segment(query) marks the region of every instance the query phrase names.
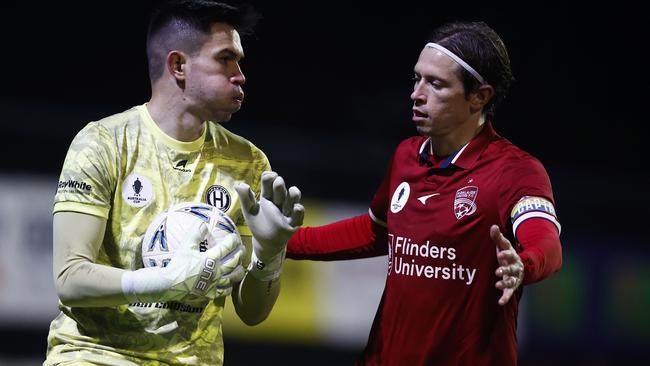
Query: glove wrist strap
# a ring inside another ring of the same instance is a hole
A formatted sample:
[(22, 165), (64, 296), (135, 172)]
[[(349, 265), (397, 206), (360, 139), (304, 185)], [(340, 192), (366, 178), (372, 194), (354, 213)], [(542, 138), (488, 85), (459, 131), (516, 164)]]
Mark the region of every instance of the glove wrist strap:
[(286, 253), (286, 246), (279, 253), (267, 260), (263, 261), (258, 258), (254, 249), (252, 253), (251, 261), (248, 268), (248, 272), (255, 278), (260, 281), (270, 281), (275, 280), (280, 277), (282, 270), (282, 266)]

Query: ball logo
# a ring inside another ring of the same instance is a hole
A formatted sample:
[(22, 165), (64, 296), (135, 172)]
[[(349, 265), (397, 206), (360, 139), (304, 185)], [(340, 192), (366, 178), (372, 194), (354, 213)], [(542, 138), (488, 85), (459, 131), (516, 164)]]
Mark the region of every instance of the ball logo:
[(476, 199), (478, 191), (478, 186), (467, 186), (457, 190), (454, 201), (454, 214), (459, 221), (462, 217), (471, 215), (475, 212), (477, 208), (476, 203)]
[(410, 185), (406, 182), (402, 182), (396, 189), (393, 195), (391, 200), (390, 209), (392, 213), (397, 213), (402, 210), (408, 200), (410, 193)]
[(153, 198), (153, 191), (151, 183), (145, 176), (133, 173), (126, 177), (122, 185), (122, 197), (127, 204), (133, 207), (142, 207), (150, 203)]
[(207, 291), (210, 285), (210, 280), (214, 273), (216, 266), (216, 261), (208, 257), (205, 262), (198, 281), (195, 286), (195, 289), (199, 291), (199, 292), (203, 292)]
[(205, 201), (210, 205), (215, 207), (219, 209), (223, 212), (227, 211), (231, 204), (231, 198), (226, 188), (220, 185), (212, 185), (206, 192), (205, 197)]

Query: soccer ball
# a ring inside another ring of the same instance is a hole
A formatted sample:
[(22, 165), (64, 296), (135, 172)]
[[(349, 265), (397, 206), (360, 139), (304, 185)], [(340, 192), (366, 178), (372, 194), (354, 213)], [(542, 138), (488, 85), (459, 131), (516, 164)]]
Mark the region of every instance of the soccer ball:
[(233, 221), (225, 213), (213, 206), (198, 202), (185, 202), (173, 206), (156, 216), (150, 224), (143, 238), (141, 251), (144, 267), (164, 267), (168, 265), (174, 252), (183, 241), (189, 229), (198, 221), (207, 226), (207, 233), (199, 245), (199, 250), (203, 252), (212, 247), (229, 234), (234, 233), (239, 234)]

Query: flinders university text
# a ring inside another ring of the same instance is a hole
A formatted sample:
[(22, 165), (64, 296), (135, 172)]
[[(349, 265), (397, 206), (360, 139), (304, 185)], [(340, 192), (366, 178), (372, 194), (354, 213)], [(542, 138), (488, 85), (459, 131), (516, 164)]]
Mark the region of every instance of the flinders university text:
[(458, 258), (455, 248), (451, 248), (437, 245), (433, 245), (428, 241), (423, 244), (419, 244), (412, 241), (411, 238), (389, 234), (390, 251), (389, 258), (389, 274), (391, 270), (398, 275), (411, 276), (454, 281), (462, 281), (467, 285), (472, 285), (477, 270), (455, 263)]

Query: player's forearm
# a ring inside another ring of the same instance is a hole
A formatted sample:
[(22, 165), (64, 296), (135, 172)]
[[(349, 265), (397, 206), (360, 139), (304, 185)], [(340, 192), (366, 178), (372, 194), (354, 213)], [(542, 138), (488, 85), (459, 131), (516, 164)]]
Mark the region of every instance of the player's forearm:
[(280, 291), (280, 278), (273, 280), (260, 280), (256, 278), (249, 272), (238, 286), (233, 289), (233, 301), (237, 314), (244, 323), (248, 325), (257, 325), (266, 319), (270, 313), (276, 301)]
[(543, 280), (560, 269), (562, 264), (562, 252), (559, 234), (555, 225), (549, 221), (542, 219), (531, 219), (521, 224), (517, 232), (517, 238), (523, 248), (520, 257), (524, 264), (524, 284), (534, 283)]
[(68, 306), (93, 307), (118, 305), (128, 303), (121, 289), (121, 278), (124, 271), (120, 269), (95, 263), (105, 230), (106, 218), (75, 212), (56, 212), (53, 219), (53, 273), (57, 292), (62, 303)]
[(358, 259), (383, 255), (387, 254), (387, 246), (379, 243), (386, 238), (385, 229), (374, 223), (368, 214), (358, 216), (326, 225), (317, 227), (299, 228), (289, 241), (287, 249), (287, 257), (292, 259), (331, 260)]
[(56, 287), (59, 298), (64, 305), (74, 307), (97, 307), (112, 306), (129, 303), (123, 293), (121, 285), (121, 278), (124, 271), (117, 268), (97, 264), (81, 259), (79, 259), (60, 271), (55, 279)]

